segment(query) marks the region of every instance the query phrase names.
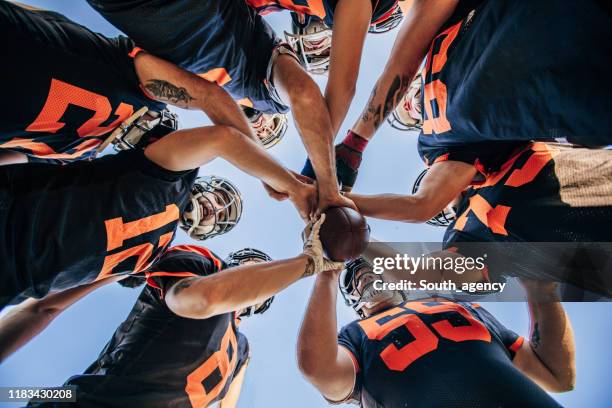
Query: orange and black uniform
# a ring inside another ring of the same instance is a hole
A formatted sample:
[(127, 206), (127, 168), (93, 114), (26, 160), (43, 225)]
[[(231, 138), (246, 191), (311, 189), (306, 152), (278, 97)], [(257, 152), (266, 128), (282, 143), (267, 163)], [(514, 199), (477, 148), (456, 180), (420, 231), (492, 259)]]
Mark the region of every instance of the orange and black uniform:
[(51, 290), (63, 290), (103, 278), (111, 274), (139, 272), (150, 266), (172, 240), (179, 221), (179, 215), (190, 202), (190, 192), (198, 171), (173, 172), (162, 168), (147, 159), (142, 150), (130, 150), (91, 161), (79, 161), (60, 166), (44, 163), (36, 163), (7, 166), (0, 166), (0, 229), (4, 232), (0, 244), (0, 308), (25, 291), (24, 296), (41, 297)]
[(465, 162), (486, 170), (497, 170), (519, 144), (531, 140), (548, 141), (564, 138), (575, 144), (592, 147), (612, 145), (612, 100), (610, 96), (612, 81), (609, 71), (612, 53), (612, 42), (603, 39), (612, 38), (612, 10), (607, 2), (596, 0), (579, 1), (549, 0), (528, 1), (497, 0), (460, 2), (458, 11), (441, 30), (432, 42), (423, 72), (423, 126), (418, 142), (419, 154), (429, 166), (437, 161), (450, 160)]
[[(604, 243), (612, 241), (612, 188), (609, 182), (612, 177), (612, 150), (598, 150), (535, 142), (513, 154), (501, 167), (500, 171), (487, 174), (485, 181), (466, 190), (457, 209), (457, 217), (446, 230), (444, 241), (446, 248), (456, 248), (465, 256), (480, 256), (488, 252), (487, 265), (490, 279), (497, 280), (508, 275), (536, 279), (545, 278), (568, 282), (592, 291), (612, 295), (612, 279), (602, 280), (605, 268), (594, 274), (582, 273), (578, 276), (571, 277), (568, 268), (570, 261), (564, 258), (572, 251), (589, 247), (579, 243)], [(599, 251), (591, 254), (591, 260), (605, 261), (611, 256)], [(596, 244), (594, 250), (602, 245)]]
[(266, 113), (286, 112), (289, 108), (284, 105), (271, 82), (270, 63), (274, 50), (281, 42), (271, 27), (242, 0), (87, 0), (90, 5), (112, 24), (133, 39), (138, 46), (181, 67), (223, 87), (241, 104)]
[(337, 342), (351, 353), (356, 371), (356, 382), (349, 399), (360, 404), (363, 408), (394, 407), (545, 407), (555, 407), (559, 406), (549, 395), (512, 365), (512, 359), (523, 342), (523, 338), (504, 327), (489, 313), (478, 305), (466, 303), (423, 301), (419, 302), (406, 302), (365, 319), (353, 322), (341, 329)]
[(13, 149), (37, 158), (67, 161), (91, 158), (97, 146), (116, 128), (134, 112), (144, 106), (159, 112), (165, 105), (147, 97), (140, 88), (133, 61), (134, 43), (125, 37), (107, 38), (71, 21), (59, 13), (44, 11), (31, 11), (7, 2), (0, 0), (0, 36), (5, 39), (1, 52), (0, 74), (5, 84), (5, 91), (0, 103), (0, 148)]
[[(338, 0), (246, 0), (247, 4), (254, 8), (260, 14), (264, 15), (274, 11), (287, 10), (306, 15), (315, 16), (324, 21), (329, 27), (333, 27), (334, 15)], [(397, 4), (399, 0), (371, 0), (373, 12), (371, 22), (375, 23), (389, 16)]]
[(164, 294), (172, 284), (187, 276), (207, 276), (226, 267), (221, 260), (205, 248), (185, 245), (170, 248), (147, 274), (149, 283), (142, 291), (127, 319), (120, 325), (96, 361), (81, 375), (73, 376), (65, 384), (77, 386), (77, 402), (84, 407), (193, 407), (204, 408), (223, 398), (236, 375), (248, 359), (249, 350), (247, 338), (239, 332), (236, 323), (235, 313), (228, 313), (205, 319), (188, 319), (177, 316), (169, 309), (164, 300)]

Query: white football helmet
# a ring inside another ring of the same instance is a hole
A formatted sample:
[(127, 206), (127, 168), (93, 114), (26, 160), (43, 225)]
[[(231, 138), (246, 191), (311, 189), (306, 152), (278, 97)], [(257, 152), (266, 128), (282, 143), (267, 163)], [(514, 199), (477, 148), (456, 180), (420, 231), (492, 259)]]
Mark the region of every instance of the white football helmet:
[(403, 131), (420, 130), (423, 122), (422, 113), (422, 90), (423, 81), (420, 73), (415, 76), (415, 77), (406, 93), (396, 108), (387, 119), (388, 123), (394, 128)]
[(288, 119), (287, 114), (279, 113), (270, 114), (261, 112), (251, 108), (242, 106), (242, 108), (250, 123), (251, 127), (265, 148), (268, 149), (279, 143), (284, 136), (288, 128)]
[(315, 16), (304, 15), (292, 12), (292, 33), (284, 32), (286, 40), (298, 56), (303, 67), (310, 73), (319, 75), (327, 73), (329, 69), (331, 48), (332, 44), (332, 30), (326, 25), (324, 21)]
[(403, 19), (404, 15), (398, 1), (395, 5), (392, 10), (391, 10), (380, 18), (372, 23), (371, 24), (369, 29), (369, 33), (376, 34), (380, 34), (388, 32), (399, 26)]
[[(450, 203), (446, 208), (426, 222), (429, 225), (443, 227), (448, 227), (456, 218), (456, 210)], [(412, 194), (415, 194), (418, 190), (422, 181), (426, 174), (428, 170), (426, 168), (418, 175), (413, 185)]]
[(197, 177), (192, 188), (190, 202), (180, 218), (180, 227), (186, 231), (191, 238), (198, 240), (205, 240), (228, 232), (233, 229), (240, 219), (242, 214), (242, 198), (240, 192), (229, 180), (215, 176)]

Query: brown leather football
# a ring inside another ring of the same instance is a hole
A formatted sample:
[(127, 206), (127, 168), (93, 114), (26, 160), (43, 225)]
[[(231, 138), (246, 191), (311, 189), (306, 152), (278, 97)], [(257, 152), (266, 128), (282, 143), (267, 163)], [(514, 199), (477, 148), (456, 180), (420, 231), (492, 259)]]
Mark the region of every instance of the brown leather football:
[(320, 230), (320, 238), (327, 257), (335, 262), (348, 261), (359, 257), (366, 248), (368, 244), (370, 230), (365, 218), (359, 212), (347, 207), (330, 207), (325, 212), (326, 218)]

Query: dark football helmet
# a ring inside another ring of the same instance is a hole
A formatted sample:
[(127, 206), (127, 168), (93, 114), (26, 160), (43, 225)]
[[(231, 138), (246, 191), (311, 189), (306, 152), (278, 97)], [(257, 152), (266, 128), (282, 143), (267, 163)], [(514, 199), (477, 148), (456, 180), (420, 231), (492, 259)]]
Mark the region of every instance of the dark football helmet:
[[(272, 261), (272, 258), (265, 253), (259, 250), (251, 248), (245, 248), (229, 254), (225, 261), (228, 267), (235, 267), (251, 262), (267, 262)], [(243, 310), (238, 317), (246, 317), (257, 314), (261, 314), (268, 310), (272, 303), (275, 296), (273, 296), (260, 303), (252, 306), (251, 306)]]
[(285, 36), (286, 40), (298, 56), (304, 69), (313, 74), (321, 75), (326, 73), (329, 69), (332, 40), (332, 30), (326, 25), (324, 21), (315, 16), (304, 15), (292, 12), (292, 33), (285, 32)]
[(237, 188), (227, 179), (215, 176), (197, 177), (192, 188), (190, 202), (180, 218), (180, 227), (186, 231), (191, 238), (199, 240), (205, 240), (228, 232), (233, 229), (240, 219), (242, 214), (242, 197)]
[[(448, 205), (445, 209), (429, 220), (426, 223), (433, 226), (448, 227), (451, 223), (456, 217), (456, 213), (454, 209), (449, 206)], [(425, 169), (418, 175), (414, 183), (412, 190), (412, 194), (415, 194), (418, 190), (422, 181), (426, 174), (428, 170)]]
[(288, 128), (288, 121), (287, 114), (281, 113), (267, 114), (251, 108), (242, 106), (242, 108), (250, 123), (251, 127), (265, 148), (268, 149), (279, 143), (284, 136)]
[(111, 135), (98, 147), (98, 154), (111, 143), (117, 152), (136, 148), (144, 148), (157, 140), (178, 129), (178, 116), (166, 109), (159, 112), (149, 110), (144, 106), (127, 119), (113, 131)]

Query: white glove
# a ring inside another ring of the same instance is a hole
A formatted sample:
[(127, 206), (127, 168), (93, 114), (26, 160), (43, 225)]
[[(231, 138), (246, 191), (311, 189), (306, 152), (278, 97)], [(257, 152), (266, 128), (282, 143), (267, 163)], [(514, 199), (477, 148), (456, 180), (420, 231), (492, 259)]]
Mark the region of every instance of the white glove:
[(344, 268), (344, 262), (335, 262), (325, 258), (322, 244), (320, 240), (319, 233), (321, 226), (325, 220), (325, 214), (321, 214), (320, 218), (317, 220), (312, 219), (310, 223), (307, 225), (302, 234), (302, 238), (304, 242), (303, 254), (309, 257), (310, 261), (303, 276), (308, 276), (331, 270), (340, 270)]

